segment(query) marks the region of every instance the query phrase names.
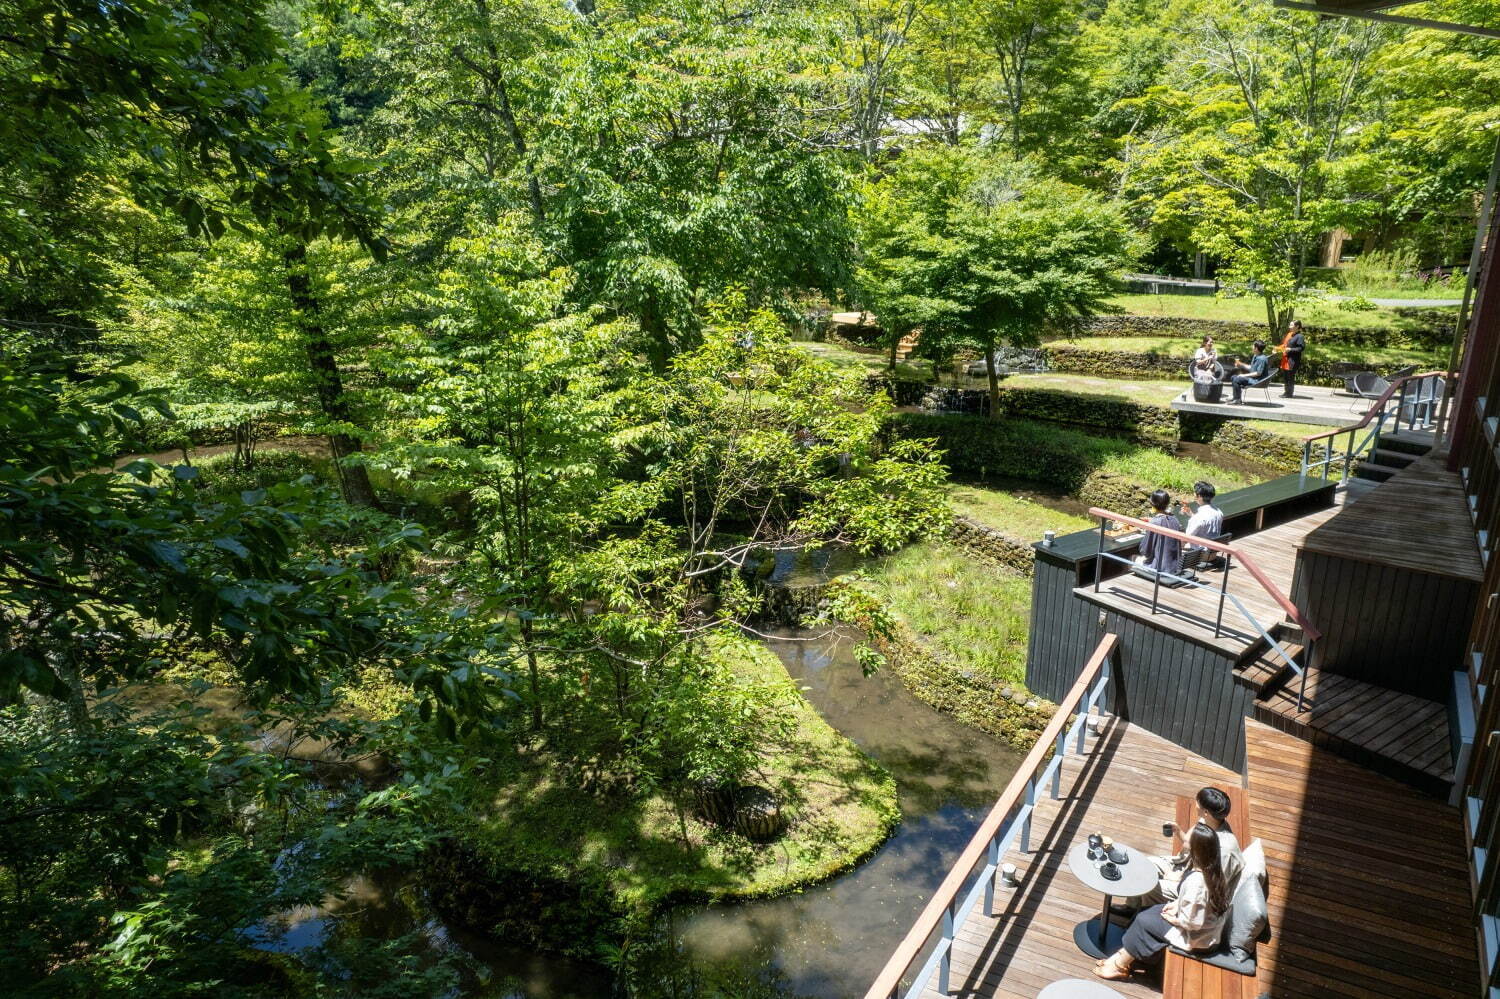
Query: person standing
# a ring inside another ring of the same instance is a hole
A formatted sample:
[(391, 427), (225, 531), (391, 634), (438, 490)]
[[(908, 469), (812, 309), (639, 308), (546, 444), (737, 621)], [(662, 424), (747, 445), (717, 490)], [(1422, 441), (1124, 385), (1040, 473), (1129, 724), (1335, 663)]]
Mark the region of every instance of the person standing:
[(1302, 355), (1306, 345), (1302, 321), (1294, 319), (1289, 324), (1286, 337), (1280, 347), (1282, 354), (1280, 365), (1283, 375), (1284, 397), (1292, 397), (1294, 393), (1296, 372), (1300, 369)]

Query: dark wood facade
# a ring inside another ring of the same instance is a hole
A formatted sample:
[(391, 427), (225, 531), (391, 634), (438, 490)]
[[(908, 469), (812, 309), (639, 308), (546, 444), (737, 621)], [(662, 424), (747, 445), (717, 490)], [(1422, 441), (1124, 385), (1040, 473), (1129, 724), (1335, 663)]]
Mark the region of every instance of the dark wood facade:
[(1107, 632), (1120, 636), (1117, 674), (1109, 690), (1110, 709), (1123, 718), (1216, 763), (1238, 771), (1244, 764), (1243, 724), (1253, 707), (1253, 692), (1236, 681), (1232, 656), (1132, 616), (1096, 605), (1075, 595), (1075, 588), (1092, 582), (1093, 558), (1080, 561), (1054, 555), (1039, 547), (1033, 580), (1032, 628), (1028, 654), (1027, 684), (1033, 691), (1056, 701), (1076, 681), (1077, 665)]
[(1302, 550), (1298, 560), (1292, 598), (1324, 631), (1316, 659), (1319, 668), (1441, 703), (1448, 701), (1454, 664), (1460, 661), (1478, 593), (1474, 581)]

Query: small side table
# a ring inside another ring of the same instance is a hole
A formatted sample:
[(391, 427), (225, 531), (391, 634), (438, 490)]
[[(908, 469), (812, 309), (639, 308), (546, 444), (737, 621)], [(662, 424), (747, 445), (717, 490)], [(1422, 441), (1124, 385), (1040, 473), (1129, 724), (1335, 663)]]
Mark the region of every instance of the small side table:
[(1120, 993), (1098, 981), (1082, 979), (1065, 979), (1049, 984), (1038, 994), (1037, 999), (1119, 999)]
[(1096, 958), (1104, 958), (1118, 949), (1125, 930), (1110, 923), (1109, 911), (1113, 897), (1132, 897), (1146, 894), (1157, 885), (1159, 875), (1156, 866), (1148, 862), (1146, 855), (1125, 844), (1116, 842), (1116, 846), (1126, 851), (1128, 858), (1126, 862), (1116, 865), (1121, 875), (1118, 880), (1107, 880), (1088, 856), (1088, 845), (1085, 839), (1074, 846), (1068, 856), (1068, 865), (1073, 874), (1085, 885), (1103, 893), (1103, 905), (1097, 928), (1093, 919), (1078, 923), (1074, 932), (1075, 942), (1084, 953)]

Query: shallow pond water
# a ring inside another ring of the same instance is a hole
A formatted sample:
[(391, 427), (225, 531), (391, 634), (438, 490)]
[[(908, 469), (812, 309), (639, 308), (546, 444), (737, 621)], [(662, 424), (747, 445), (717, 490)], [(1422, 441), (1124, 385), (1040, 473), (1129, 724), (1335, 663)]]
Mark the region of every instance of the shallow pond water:
[[(899, 786), (903, 823), (873, 857), (851, 872), (798, 894), (775, 899), (678, 911), (669, 916), (673, 960), (713, 970), (720, 977), (735, 968), (746, 981), (760, 981), (767, 995), (834, 997), (860, 992), (906, 931), (1015, 770), (1020, 756), (995, 740), (919, 702), (888, 670), (866, 678), (851, 654), (853, 643), (847, 636), (811, 638), (805, 633), (785, 629), (768, 642), (808, 697), (830, 723), (890, 770)], [(637, 982), (640, 992), (652, 995), (651, 983)]]
[(897, 944), (1018, 765), (1020, 754), (916, 700), (889, 670), (866, 677), (852, 655), (853, 637), (782, 629), (767, 640), (810, 701), (829, 722), (884, 765), (897, 781), (903, 820), (892, 835), (864, 864), (827, 882), (781, 898), (726, 905), (679, 908), (662, 916), (653, 939), (641, 943), (623, 979), (596, 965), (542, 954), (451, 928), (430, 913), (408, 874), (353, 879), (341, 899), (287, 913), (248, 932), (254, 946), (282, 952), (309, 952), (331, 932), (388, 939), (416, 932), (434, 954), (457, 947), (472, 958), (479, 974), (466, 974), (460, 994), (511, 999), (589, 999), (593, 997), (781, 999), (785, 997), (842, 997), (859, 992)]

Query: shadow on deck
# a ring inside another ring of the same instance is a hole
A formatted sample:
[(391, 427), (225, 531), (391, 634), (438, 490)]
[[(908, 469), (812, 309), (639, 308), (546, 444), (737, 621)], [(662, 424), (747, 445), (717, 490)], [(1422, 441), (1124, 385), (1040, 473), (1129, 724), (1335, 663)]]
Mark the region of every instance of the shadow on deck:
[[(1249, 722), (1248, 733), (1250, 833), (1263, 841), (1268, 862), (1273, 942), (1260, 950), (1259, 994), (1271, 996), (1473, 996), (1479, 987), (1461, 828), (1457, 811), (1416, 791), (1263, 725)], [(975, 912), (954, 941), (953, 996), (1029, 999), (1054, 980), (1091, 977), (1092, 961), (1073, 944), (1073, 926), (1098, 914), (1102, 899), (1066, 870), (1066, 852), (1090, 831), (1101, 830), (1140, 854), (1167, 850), (1160, 823), (1172, 818), (1174, 798), (1208, 784), (1239, 785), (1240, 776), (1130, 724), (1110, 719), (1085, 756), (1064, 759), (1060, 800), (1039, 801), (1029, 854), (1011, 854), (1020, 871), (1020, 887), (997, 894), (995, 918)], [(1124, 997), (1159, 995), (1160, 977), (1148, 973), (1112, 986)]]

